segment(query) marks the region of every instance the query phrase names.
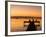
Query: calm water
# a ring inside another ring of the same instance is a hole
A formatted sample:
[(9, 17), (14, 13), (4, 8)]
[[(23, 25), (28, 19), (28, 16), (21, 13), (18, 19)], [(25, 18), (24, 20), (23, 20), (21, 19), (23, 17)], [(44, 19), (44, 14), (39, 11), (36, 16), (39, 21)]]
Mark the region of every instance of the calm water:
[[(30, 23), (24, 23), (24, 21), (29, 21), (29, 19), (11, 19), (11, 30), (12, 32), (19, 31), (25, 31), (27, 28), (29, 24)], [(35, 23), (35, 25), (39, 25), (40, 24), (40, 27), (37, 27), (37, 29), (38, 31), (41, 26), (42, 25), (41, 20), (42, 19), (39, 19), (36, 21), (40, 21), (40, 23), (39, 23)], [(35, 18), (34, 22), (36, 20), (36, 19)], [(30, 19), (31, 20), (32, 22), (32, 19)]]

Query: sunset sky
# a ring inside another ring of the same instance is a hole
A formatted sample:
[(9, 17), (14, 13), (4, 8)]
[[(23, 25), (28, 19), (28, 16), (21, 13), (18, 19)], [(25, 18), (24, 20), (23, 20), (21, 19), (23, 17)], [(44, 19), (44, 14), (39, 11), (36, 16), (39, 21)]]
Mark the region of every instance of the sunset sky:
[[(22, 5), (11, 5), (10, 8), (10, 15), (13, 16), (30, 16), (41, 17), (41, 13), (42, 15), (41, 11), (41, 7), (39, 6), (30, 6), (26, 5), (28, 6), (24, 5), (26, 6)], [(24, 21), (28, 20), (30, 19), (11, 19), (11, 31), (15, 31), (20, 29), (23, 30), (24, 25)]]
[(39, 16), (37, 17), (41, 16), (41, 7), (39, 6), (30, 6), (26, 5), (28, 6), (20, 5), (11, 5), (11, 16)]

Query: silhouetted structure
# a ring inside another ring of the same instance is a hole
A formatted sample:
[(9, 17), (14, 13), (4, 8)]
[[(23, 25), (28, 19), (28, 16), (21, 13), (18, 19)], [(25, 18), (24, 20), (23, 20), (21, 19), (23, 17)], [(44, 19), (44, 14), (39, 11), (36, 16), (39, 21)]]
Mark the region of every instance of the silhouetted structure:
[(34, 18), (33, 21), (29, 20), (29, 24), (27, 30), (25, 31), (35, 31), (36, 29), (34, 22)]
[[(40, 21), (37, 21), (39, 19), (41, 20), (41, 17), (33, 17), (33, 16), (11, 16), (11, 19), (29, 19), (29, 21), (24, 21), (24, 23), (29, 23), (29, 24), (26, 31), (34, 31), (37, 30), (37, 28), (38, 26), (35, 26), (35, 24), (34, 23), (40, 23)], [(24, 24), (24, 27), (27, 26), (27, 25)], [(33, 21), (30, 20), (31, 18)], [(41, 26), (39, 25), (39, 26)], [(36, 20), (35, 19), (36, 19)], [(35, 21), (34, 21), (35, 20)]]

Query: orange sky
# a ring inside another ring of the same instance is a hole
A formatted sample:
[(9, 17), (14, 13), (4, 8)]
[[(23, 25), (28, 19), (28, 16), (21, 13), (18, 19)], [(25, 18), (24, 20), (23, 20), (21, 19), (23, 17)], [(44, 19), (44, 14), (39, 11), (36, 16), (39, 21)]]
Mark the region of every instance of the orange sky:
[(41, 16), (41, 7), (39, 6), (29, 6), (17, 5), (11, 5), (11, 16)]
[[(18, 5), (14, 6), (16, 5), (11, 5), (10, 11), (10, 15), (13, 16), (36, 16), (34, 17), (38, 16), (37, 17), (41, 16), (41, 7), (39, 6), (26, 6)], [(19, 29), (24, 27), (24, 21), (26, 20), (30, 20), (28, 19), (11, 19), (11, 30), (14, 31), (16, 30), (14, 29), (18, 29), (19, 31)]]

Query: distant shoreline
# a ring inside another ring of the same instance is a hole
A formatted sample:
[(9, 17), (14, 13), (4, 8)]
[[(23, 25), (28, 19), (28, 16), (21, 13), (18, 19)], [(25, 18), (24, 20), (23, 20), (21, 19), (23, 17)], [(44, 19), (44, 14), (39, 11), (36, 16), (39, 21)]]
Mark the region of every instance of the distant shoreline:
[(13, 19), (17, 18), (15, 19), (23, 18), (27, 18), (25, 19), (32, 18), (41, 19), (43, 17), (39, 17), (29, 16), (12, 16), (9, 18)]

